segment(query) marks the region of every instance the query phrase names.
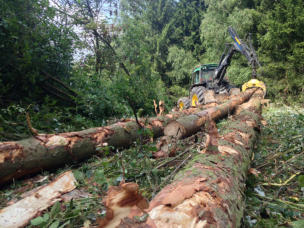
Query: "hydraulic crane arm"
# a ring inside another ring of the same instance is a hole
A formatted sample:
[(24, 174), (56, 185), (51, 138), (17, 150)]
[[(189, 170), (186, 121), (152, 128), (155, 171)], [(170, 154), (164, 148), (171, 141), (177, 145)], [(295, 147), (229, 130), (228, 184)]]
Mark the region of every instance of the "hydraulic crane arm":
[(221, 85), (222, 82), (224, 78), (226, 71), (230, 64), (232, 57), (235, 52), (239, 52), (244, 55), (247, 59), (248, 60), (248, 64), (252, 67), (252, 77), (256, 79), (256, 70), (258, 66), (260, 66), (256, 53), (250, 41), (248, 46), (244, 41), (241, 40), (235, 31), (232, 27), (228, 27), (228, 31), (234, 41), (234, 43), (229, 45), (229, 49), (226, 48), (222, 56), (218, 66), (216, 70), (215, 71), (215, 76), (216, 84)]

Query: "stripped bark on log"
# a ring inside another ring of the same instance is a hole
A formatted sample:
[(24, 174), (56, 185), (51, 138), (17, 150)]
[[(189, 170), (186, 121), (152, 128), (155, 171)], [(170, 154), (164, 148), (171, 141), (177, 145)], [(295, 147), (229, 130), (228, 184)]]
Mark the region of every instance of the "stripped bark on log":
[(136, 213), (136, 214), (141, 212), (149, 207), (148, 201), (139, 193), (139, 186), (135, 183), (121, 183), (120, 186), (111, 186), (108, 191), (107, 195), (103, 201), (103, 202), (107, 209), (106, 216), (98, 221), (99, 227), (117, 227), (120, 223), (121, 219), (125, 218), (131, 213)]
[(34, 191), (28, 196), (14, 204), (0, 210), (0, 228), (14, 228), (23, 227), (28, 224), (31, 219), (35, 217), (44, 210), (51, 206), (56, 202), (61, 200), (60, 196), (66, 193), (71, 191), (76, 188), (76, 181), (71, 171), (69, 171), (64, 173), (57, 178), (52, 182), (44, 186), (40, 187)]
[[(26, 175), (39, 172), (44, 169), (50, 169), (55, 168), (73, 161), (79, 161), (88, 158), (96, 153), (96, 148), (100, 147), (109, 146), (117, 148), (129, 146), (140, 137), (140, 128), (134, 120), (127, 120), (105, 127), (93, 128), (77, 132), (73, 132), (56, 134), (40, 134), (28, 139), (12, 142), (0, 142), (0, 184)], [(153, 132), (154, 137), (158, 137), (162, 135), (165, 126), (171, 121), (183, 115), (187, 115), (199, 111), (199, 109), (189, 109), (182, 112), (173, 113), (162, 116), (139, 121), (141, 125), (149, 129)]]
[(149, 218), (143, 222), (139, 222), (134, 216), (143, 216), (145, 212), (129, 213), (128, 217), (121, 219), (118, 227), (162, 227), (171, 228), (176, 227), (187, 228), (210, 227), (239, 227), (244, 208), (243, 193), (245, 186), (246, 175), (250, 166), (251, 155), (254, 144), (257, 138), (260, 121), (260, 100), (264, 94), (258, 90), (254, 96), (248, 103), (241, 106), (239, 114), (231, 121), (230, 120), (222, 132), (221, 136), (212, 135), (218, 139), (202, 153), (195, 155), (185, 168), (179, 172), (172, 183), (161, 190), (151, 202), (148, 210)]
[(243, 103), (249, 99), (256, 89), (250, 89), (239, 95), (239, 96), (232, 99), (223, 104), (213, 107), (207, 109), (203, 111), (190, 115), (179, 118), (177, 120), (173, 121), (165, 127), (164, 132), (165, 136), (173, 136), (179, 138), (183, 138), (193, 134), (199, 131), (204, 124), (209, 120), (216, 120), (221, 118), (233, 112), (235, 107)]
[(163, 189), (152, 201), (150, 205), (149, 212), (150, 217), (157, 227), (207, 227), (211, 226), (218, 227), (239, 227), (244, 208), (243, 201), (243, 193), (245, 186), (245, 181), (247, 172), (250, 166), (250, 160), (254, 144), (257, 137), (257, 132), (260, 122), (260, 105), (259, 100), (263, 97), (259, 90), (252, 99), (245, 105), (243, 105), (243, 109), (226, 127), (222, 136), (218, 138), (217, 146), (212, 145), (205, 153), (196, 155), (188, 165), (176, 177), (175, 181)]

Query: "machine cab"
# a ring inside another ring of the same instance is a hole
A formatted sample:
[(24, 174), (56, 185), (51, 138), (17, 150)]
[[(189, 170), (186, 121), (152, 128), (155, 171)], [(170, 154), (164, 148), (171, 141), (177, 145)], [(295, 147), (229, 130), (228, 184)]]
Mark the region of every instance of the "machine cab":
[(208, 82), (209, 81), (213, 81), (214, 73), (214, 72), (218, 65), (216, 64), (207, 64), (203, 65), (200, 65), (194, 69), (192, 76), (192, 83), (193, 85), (198, 84), (203, 84)]

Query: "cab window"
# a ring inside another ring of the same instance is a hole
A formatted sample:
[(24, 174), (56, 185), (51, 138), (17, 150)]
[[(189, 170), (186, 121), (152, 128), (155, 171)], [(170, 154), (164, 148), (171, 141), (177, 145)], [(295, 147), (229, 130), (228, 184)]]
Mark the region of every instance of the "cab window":
[(194, 84), (196, 84), (200, 83), (200, 78), (199, 71), (195, 71), (197, 72), (194, 72)]
[(208, 71), (203, 71), (202, 73), (202, 77), (204, 81), (211, 81), (213, 78), (214, 70), (206, 70)]

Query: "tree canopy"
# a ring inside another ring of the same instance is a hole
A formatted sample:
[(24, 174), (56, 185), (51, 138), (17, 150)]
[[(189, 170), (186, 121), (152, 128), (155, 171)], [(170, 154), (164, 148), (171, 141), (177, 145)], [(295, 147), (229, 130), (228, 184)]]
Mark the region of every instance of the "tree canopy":
[[(186, 95), (190, 85), (192, 71), (197, 64), (218, 63), (227, 43), (231, 43), (232, 39), (227, 31), (228, 26), (233, 26), (243, 40), (251, 34), (252, 42), (262, 66), (257, 75), (268, 87), (268, 96), (278, 99), (296, 96), (298, 100), (302, 100), (304, 48), (302, 27), (304, 23), (303, 1), (280, 0), (275, 2), (267, 0), (248, 0), (244, 1), (230, 0), (153, 0), (42, 0), (24, 1), (16, 0), (8, 1), (0, 0), (1, 5), (0, 18), (0, 63), (0, 103), (4, 110), (9, 107), (13, 107), (12, 117), (17, 114), (23, 116), (26, 109), (39, 119), (45, 113), (68, 113), (72, 116), (77, 115), (79, 121), (85, 125), (95, 125), (110, 118), (127, 116), (136, 114), (143, 115), (152, 115), (154, 110), (153, 100), (164, 100), (169, 109), (174, 106), (178, 98)], [(226, 75), (233, 84), (240, 86), (251, 78), (251, 71), (246, 59), (241, 54), (235, 54)], [(55, 119), (65, 120), (64, 114)]]

